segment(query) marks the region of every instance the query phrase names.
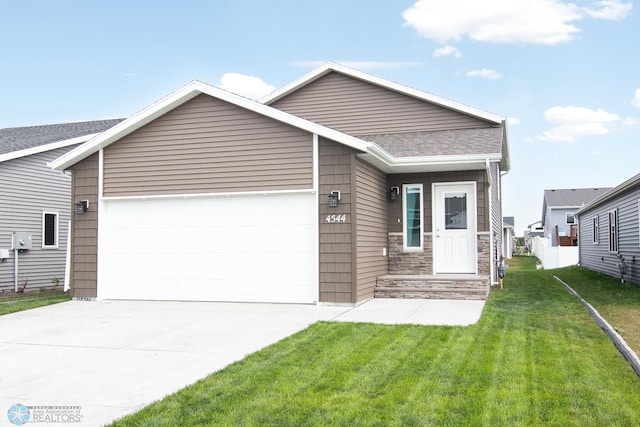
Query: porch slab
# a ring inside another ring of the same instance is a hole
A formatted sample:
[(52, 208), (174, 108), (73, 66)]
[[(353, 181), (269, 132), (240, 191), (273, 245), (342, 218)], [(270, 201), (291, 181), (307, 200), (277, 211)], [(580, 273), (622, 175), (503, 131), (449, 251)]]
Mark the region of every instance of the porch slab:
[(335, 321), (380, 323), (385, 324), (409, 324), (443, 326), (468, 326), (476, 323), (480, 318), (485, 304), (485, 300), (450, 300), (440, 299), (436, 300), (422, 299), (401, 299), (375, 298), (334, 318)]

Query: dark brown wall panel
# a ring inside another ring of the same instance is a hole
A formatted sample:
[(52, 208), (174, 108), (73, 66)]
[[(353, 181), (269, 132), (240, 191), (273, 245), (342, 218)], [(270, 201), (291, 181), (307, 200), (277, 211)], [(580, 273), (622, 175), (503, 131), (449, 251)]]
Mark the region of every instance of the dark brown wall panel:
[(400, 194), (396, 201), (388, 201), (388, 209), (389, 215), (388, 220), (389, 232), (402, 232), (402, 184), (423, 184), (424, 200), (424, 232), (432, 232), (432, 183), (438, 183), (451, 182), (476, 181), (477, 203), (477, 232), (489, 231), (489, 224), (490, 218), (488, 198), (488, 186), (485, 169), (476, 171), (439, 172), (437, 173), (414, 174), (388, 175), (388, 187), (395, 186), (400, 187)]

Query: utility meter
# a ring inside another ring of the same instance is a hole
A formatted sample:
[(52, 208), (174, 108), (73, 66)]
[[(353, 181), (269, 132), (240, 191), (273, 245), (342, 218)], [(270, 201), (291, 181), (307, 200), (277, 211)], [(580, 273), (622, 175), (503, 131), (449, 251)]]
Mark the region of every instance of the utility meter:
[(12, 250), (25, 250), (32, 249), (32, 234), (25, 232), (12, 232)]

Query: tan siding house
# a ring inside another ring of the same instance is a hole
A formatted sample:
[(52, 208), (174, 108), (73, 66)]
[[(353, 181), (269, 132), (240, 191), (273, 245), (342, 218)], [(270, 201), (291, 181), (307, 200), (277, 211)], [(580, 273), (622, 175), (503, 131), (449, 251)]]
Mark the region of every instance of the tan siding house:
[(54, 168), (73, 172), (73, 201), (89, 199), (89, 211), (74, 218), (72, 295), (78, 298), (188, 300), (357, 304), (374, 297), (415, 298), (485, 298), (494, 282), (501, 232), (500, 178), (509, 168), (505, 123), (501, 117), (331, 63), (256, 102), (195, 81), (51, 163)]

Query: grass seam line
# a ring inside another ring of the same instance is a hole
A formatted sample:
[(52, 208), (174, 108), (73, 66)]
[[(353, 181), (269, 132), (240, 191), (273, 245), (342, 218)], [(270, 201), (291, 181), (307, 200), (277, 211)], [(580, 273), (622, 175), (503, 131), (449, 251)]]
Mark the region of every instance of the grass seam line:
[(558, 277), (554, 275), (553, 278), (563, 285), (568, 292), (581, 302), (581, 303), (589, 313), (595, 322), (602, 328), (612, 341), (618, 350), (629, 363), (636, 374), (640, 377), (640, 359), (636, 353), (630, 348), (626, 342), (605, 319), (601, 316), (597, 310), (586, 301), (575, 291)]

